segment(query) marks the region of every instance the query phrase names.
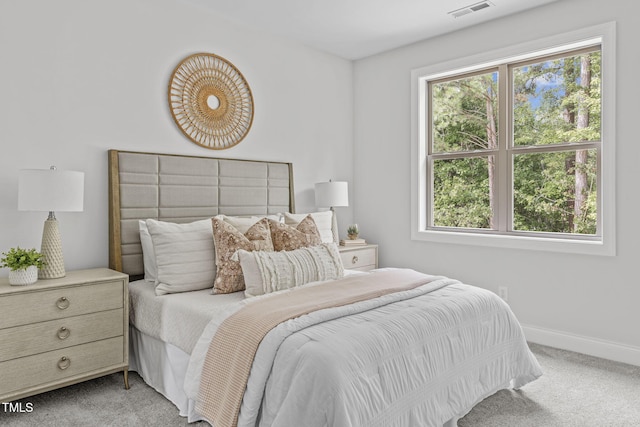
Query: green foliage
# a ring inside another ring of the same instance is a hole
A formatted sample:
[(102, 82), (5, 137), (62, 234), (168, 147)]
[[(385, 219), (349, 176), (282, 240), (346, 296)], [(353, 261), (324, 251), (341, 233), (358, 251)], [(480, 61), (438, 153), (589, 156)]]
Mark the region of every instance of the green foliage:
[(347, 229), (347, 234), (350, 236), (355, 235), (356, 237), (359, 233), (359, 229), (357, 224), (351, 224), (353, 225), (349, 225)]
[(497, 76), (496, 72), (437, 84), (432, 86), (433, 96), (433, 128), (434, 152), (455, 152), (489, 148), (490, 144), (487, 137), (487, 102), (491, 103), (494, 111), (497, 111), (496, 86), (494, 80)]
[(7, 252), (2, 253), (3, 257), (0, 260), (0, 266), (9, 268), (13, 271), (25, 269), (28, 267), (33, 266), (40, 268), (44, 265), (42, 254), (36, 251), (36, 249), (23, 249), (19, 247), (12, 248)]
[[(601, 87), (600, 52), (565, 57), (513, 68), (513, 110), (511, 119), (513, 124), (513, 143), (515, 147), (538, 146), (596, 141), (601, 140)], [(516, 155), (507, 160), (513, 163), (513, 226), (515, 230), (589, 234), (595, 234), (597, 221), (597, 149), (581, 150), (577, 147), (566, 146), (550, 152)], [(431, 85), (433, 153), (474, 152), (496, 148), (494, 135), (498, 125), (497, 71), (455, 80), (439, 82)], [(433, 225), (446, 227), (491, 228), (494, 187), (491, 155), (478, 153), (473, 157), (442, 159), (435, 159), (433, 163)]]
[(487, 158), (463, 158), (465, 159), (445, 160), (437, 161), (434, 170), (434, 226), (475, 228), (489, 228), (491, 213), (489, 197)]
[(596, 175), (596, 155), (595, 151), (588, 153), (588, 161), (585, 167), (591, 187), (587, 200), (583, 208), (583, 215), (577, 219), (574, 214), (575, 165), (571, 166), (575, 158), (575, 151), (541, 154), (528, 154), (516, 156), (514, 160), (514, 170), (520, 172), (514, 175), (514, 229), (524, 231), (551, 231), (561, 233), (571, 233), (594, 234), (596, 230), (596, 193), (595, 189)]

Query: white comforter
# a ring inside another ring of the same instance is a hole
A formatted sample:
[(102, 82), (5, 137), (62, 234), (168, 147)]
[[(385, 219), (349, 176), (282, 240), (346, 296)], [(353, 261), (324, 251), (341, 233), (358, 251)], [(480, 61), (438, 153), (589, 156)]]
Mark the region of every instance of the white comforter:
[[(238, 426), (301, 426), (441, 426), (466, 414), (477, 402), (503, 388), (512, 387), (518, 388), (541, 375), (541, 369), (526, 345), (520, 326), (508, 306), (492, 292), (443, 278), (414, 290), (397, 293), (347, 306), (318, 311), (281, 324), (268, 334), (259, 347), (247, 386), (238, 422)], [(223, 319), (247, 302), (240, 302), (230, 307), (208, 325), (193, 351), (185, 383), (186, 395), (195, 400), (198, 394), (199, 376), (210, 340)]]

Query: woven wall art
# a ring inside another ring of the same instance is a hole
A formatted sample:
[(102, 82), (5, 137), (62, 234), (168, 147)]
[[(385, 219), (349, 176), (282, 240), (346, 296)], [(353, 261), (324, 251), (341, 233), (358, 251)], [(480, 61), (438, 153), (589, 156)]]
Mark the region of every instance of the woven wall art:
[(247, 134), (252, 124), (254, 111), (252, 94), (249, 86), (240, 71), (226, 59), (210, 53), (197, 53), (189, 56), (180, 62), (172, 74), (169, 85), (169, 104), (172, 115), (177, 125), (186, 136), (197, 144), (210, 149), (226, 149), (239, 143)]

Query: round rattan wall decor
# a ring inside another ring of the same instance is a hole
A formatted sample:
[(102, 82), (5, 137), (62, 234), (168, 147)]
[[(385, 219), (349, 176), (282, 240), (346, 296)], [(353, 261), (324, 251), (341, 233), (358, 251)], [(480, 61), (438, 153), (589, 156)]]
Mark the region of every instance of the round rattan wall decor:
[(224, 58), (208, 53), (197, 53), (189, 56), (180, 62), (173, 72), (170, 80), (168, 93), (170, 109), (175, 122), (184, 134), (195, 143), (210, 149), (226, 149), (238, 144), (247, 134), (252, 124), (254, 111), (252, 93), (244, 77), (236, 67)]

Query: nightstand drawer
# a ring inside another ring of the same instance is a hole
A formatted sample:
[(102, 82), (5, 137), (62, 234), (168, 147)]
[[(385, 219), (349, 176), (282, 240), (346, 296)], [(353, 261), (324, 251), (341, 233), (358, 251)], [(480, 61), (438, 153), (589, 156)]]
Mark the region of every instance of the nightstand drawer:
[(358, 248), (340, 249), (340, 255), (345, 269), (368, 270), (376, 268), (377, 260), (377, 253), (375, 247), (367, 247), (363, 248)]
[(115, 367), (123, 364), (124, 350), (124, 341), (123, 336), (53, 351), (32, 356), (12, 360), (0, 363), (0, 376), (2, 380), (0, 384), (0, 396), (7, 395), (17, 391), (23, 391), (35, 386), (44, 387), (49, 383), (53, 383), (79, 375), (111, 366)]
[(35, 292), (22, 292), (0, 297), (0, 329), (22, 325), (75, 316), (100, 311), (123, 308), (123, 281), (114, 281), (88, 285), (73, 286)]
[(72, 317), (10, 328), (0, 330), (0, 343), (11, 343), (11, 346), (0, 346), (0, 362), (17, 358), (96, 341), (123, 335), (123, 308), (113, 310)]

